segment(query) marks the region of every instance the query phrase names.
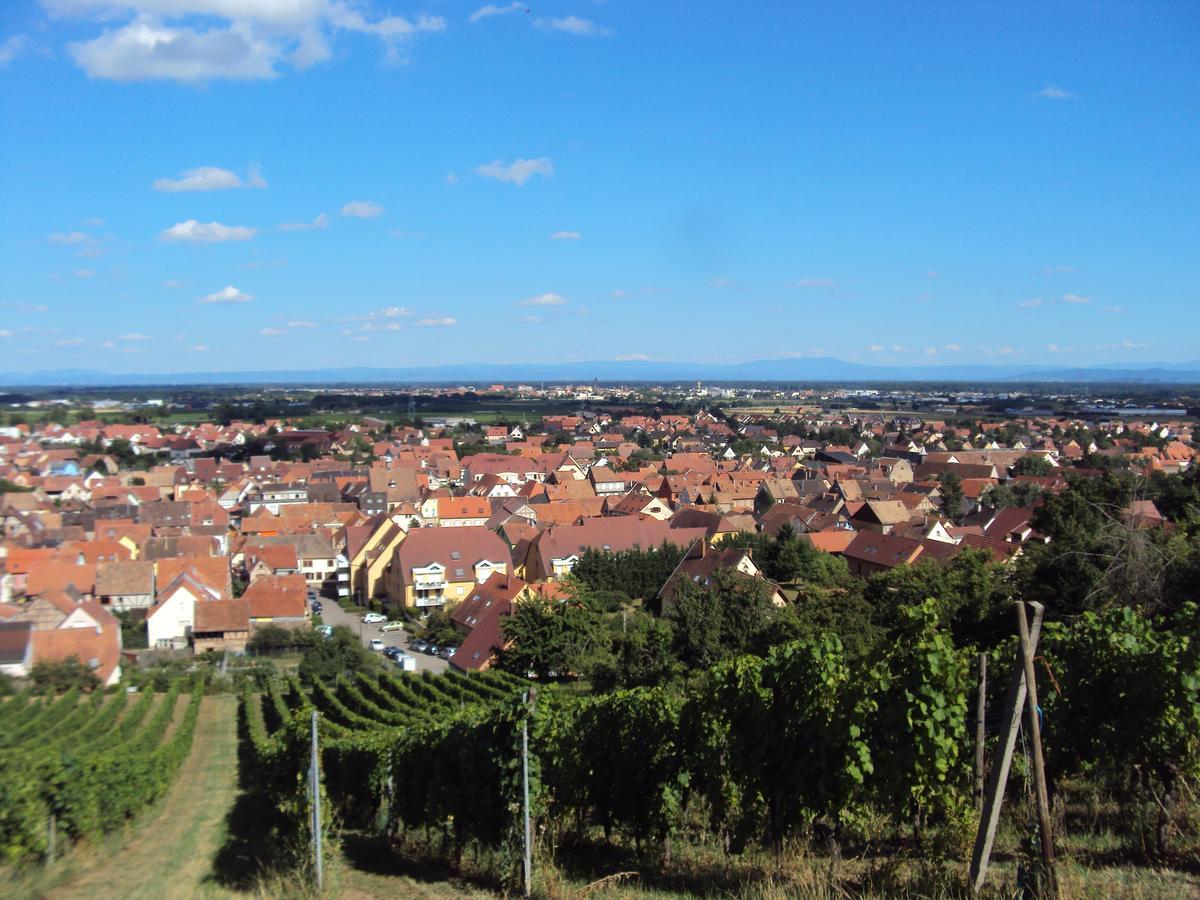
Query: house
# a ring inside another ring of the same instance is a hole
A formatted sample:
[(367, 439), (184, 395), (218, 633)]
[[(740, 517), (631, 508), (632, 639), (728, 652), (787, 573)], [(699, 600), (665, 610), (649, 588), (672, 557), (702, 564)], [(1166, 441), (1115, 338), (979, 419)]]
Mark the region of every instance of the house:
[(15, 621), (0, 618), (0, 675), (16, 678), (27, 677), (33, 664), (33, 652), (32, 623), (28, 621)]
[(16, 675), (41, 662), (61, 662), (73, 657), (93, 671), (103, 686), (115, 685), (120, 679), (121, 632), (118, 620), (95, 600), (82, 598), (76, 591), (50, 591), (36, 601), (19, 606), (0, 606), (0, 666)]
[(907, 524), (912, 515), (905, 504), (896, 500), (867, 500), (850, 518), (851, 524), (859, 531), (868, 530), (888, 534), (897, 526)]
[(650, 495), (643, 489), (635, 489), (620, 497), (613, 495), (608, 496), (603, 500), (604, 506), (604, 514), (610, 516), (621, 516), (626, 515), (645, 516), (662, 521), (670, 519), (674, 513), (661, 498)]
[(484, 496), (467, 496), (465, 497), (447, 497), (439, 498), (436, 503), (436, 522), (441, 527), (480, 527), (485, 526), (492, 513), (491, 502)]
[(497, 653), (504, 646), (503, 631), (503, 619), (511, 614), (514, 604), (527, 588), (526, 582), (511, 575), (496, 574), (489, 578), (456, 607), (451, 615), (453, 626), (465, 637), (450, 662), (451, 666), (462, 671), (483, 671), (490, 667)]
[(920, 541), (875, 531), (859, 531), (842, 552), (851, 573), (863, 577), (902, 565), (912, 565), (920, 558), (924, 549)]
[(180, 648), (186, 646), (194, 626), (196, 605), (202, 603), (226, 599), (229, 595), (201, 582), (192, 572), (185, 571), (179, 573), (158, 595), (156, 601), (147, 614), (146, 622), (149, 647)]
[(249, 584), (241, 599), (248, 604), (249, 619), (251, 628), (267, 625), (291, 628), (308, 625), (309, 615), (306, 601), (307, 589), (304, 577), (298, 574), (264, 576)]
[(385, 576), (396, 549), (407, 536), (407, 532), (401, 524), (402, 517), (389, 518), (382, 516), (377, 516), (360, 525), (348, 526), (346, 530), (346, 553), (349, 563), (351, 592), (358, 602), (365, 603), (367, 599), (383, 597), (385, 593)]
[(415, 608), (421, 611), (459, 602), (495, 572), (507, 574), (511, 566), (510, 549), (498, 535), (484, 527), (463, 527), (459, 528), (415, 528), (396, 549), (385, 579), (388, 602), (396, 608)]
[(551, 527), (539, 533), (527, 546), (523, 558), (517, 560), (517, 573), (527, 581), (558, 580), (569, 575), (583, 554), (589, 549), (614, 553), (631, 550), (656, 551), (664, 542), (684, 547), (696, 540), (706, 540), (706, 528), (671, 528), (668, 523), (648, 518), (624, 516), (586, 519), (579, 524)]
[(654, 604), (656, 612), (662, 616), (669, 613), (683, 582), (691, 582), (706, 587), (717, 571), (723, 569), (732, 569), (749, 578), (757, 579), (770, 586), (772, 603), (778, 607), (786, 606), (786, 601), (779, 587), (767, 581), (753, 560), (751, 551), (746, 548), (729, 548), (718, 550), (709, 547), (707, 541), (701, 539), (694, 542), (658, 592)]
[(195, 653), (214, 652), (244, 652), (250, 637), (249, 605), (245, 599), (227, 599), (201, 603), (196, 607), (192, 635), (193, 645)]
[(149, 608), (154, 600), (155, 566), (154, 562), (129, 560), (109, 563), (99, 568), (96, 580), (95, 595), (102, 605), (118, 611)]

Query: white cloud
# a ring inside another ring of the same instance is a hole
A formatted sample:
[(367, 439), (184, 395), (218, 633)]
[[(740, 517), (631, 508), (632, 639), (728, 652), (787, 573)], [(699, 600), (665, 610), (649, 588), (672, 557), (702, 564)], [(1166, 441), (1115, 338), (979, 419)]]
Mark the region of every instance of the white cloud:
[(306, 320), (292, 320), (287, 323), (288, 328), (295, 329), (313, 329), (317, 327), (316, 323)]
[[(391, 15), (369, 21), (351, 0), (42, 0), (51, 15), (109, 22), (98, 36), (68, 45), (71, 55), (90, 77), (128, 81), (160, 79), (194, 82), (216, 79), (270, 79), (278, 76), (285, 61), (300, 70), (331, 58), (330, 39), (339, 31), (373, 35), (383, 42), (388, 61), (402, 62), (407, 48), (418, 35), (443, 31), (446, 23), (441, 17), (421, 15), (413, 19)], [(213, 20), (206, 31), (196, 25), (196, 19)]]
[(87, 243), (92, 240), (91, 236), (85, 232), (77, 231), (73, 231), (67, 233), (57, 232), (50, 235), (48, 239), (50, 243), (61, 245), (78, 245)]
[(237, 188), (242, 185), (241, 179), (233, 172), (219, 167), (205, 166), (184, 171), (178, 179), (160, 178), (153, 182), (153, 189), (162, 192), (208, 191)]
[(117, 346), (116, 341), (109, 340), (101, 343), (101, 348), (106, 349), (115, 349)]
[(454, 326), (458, 324), (457, 320), (452, 317), (443, 317), (439, 318), (433, 317), (421, 319), (417, 324), (424, 327), (445, 327)]
[(208, 352), (210, 349), (208, 345), (202, 344), (196, 344), (190, 348), (190, 352)]
[(873, 344), (869, 346), (870, 352), (875, 353), (883, 352), (885, 348), (883, 345), (877, 344)]
[(522, 321), (532, 324), (536, 324), (542, 322), (541, 316), (533, 315), (528, 315), (523, 317)]
[(403, 326), (397, 322), (386, 322), (382, 323), (368, 322), (362, 326), (362, 330), (375, 332), (388, 331), (394, 332), (403, 330)]
[(404, 307), (394, 307), (388, 307), (382, 310), (378, 311), (377, 315), (388, 318), (405, 317), (413, 315), (411, 311)]
[(14, 333), (10, 330), (4, 329), (0, 329), (0, 338), (5, 338), (12, 337)]
[(1037, 308), (1043, 306), (1046, 302), (1041, 298), (1032, 298), (1019, 302), (1017, 305), (1022, 308)]
[(173, 279), (167, 279), (162, 284), (163, 287), (169, 289), (178, 289), (184, 285), (181, 281)]
[(78, 346), (84, 344), (85, 342), (83, 338), (76, 337), (76, 338), (61, 339), (55, 344), (60, 347)]
[(625, 354), (614, 357), (614, 361), (647, 361), (651, 358), (647, 354), (641, 353), (635, 353), (631, 354)]
[(91, 278), (96, 274), (94, 270), (85, 268), (74, 270), (73, 276), (80, 279)]
[(459, 180), (459, 176), (454, 173), (448, 173), (445, 177), (446, 183), (452, 185), (457, 184)]
[(198, 302), (209, 304), (219, 304), (244, 303), (253, 300), (253, 296), (242, 292), (232, 285), (229, 285), (219, 291), (207, 295)]
[(140, 333), (128, 333), (130, 334), (121, 335), (117, 340), (133, 342), (145, 342), (153, 340), (152, 336)]
[(1068, 352), (1073, 348), (1060, 348), (1056, 343), (1051, 343), (1046, 345), (1047, 350), (1052, 353)]
[(802, 288), (828, 288), (836, 286), (836, 282), (832, 279), (827, 277), (805, 277), (796, 282), (796, 286)]
[(1060, 101), (1074, 98), (1075, 95), (1056, 85), (1047, 85), (1035, 94), (1038, 98)]
[(548, 177), (553, 174), (553, 163), (547, 156), (533, 159), (517, 159), (507, 165), (500, 160), (495, 160), (488, 164), (476, 167), (474, 171), (480, 176), (514, 184), (521, 186), (535, 174)]
[(1063, 302), (1070, 304), (1081, 305), (1091, 304), (1093, 302), (1091, 298), (1072, 293), (1068, 293), (1063, 296)]
[(579, 240), (582, 238), (582, 234), (577, 231), (561, 230), (552, 232), (548, 237), (552, 240)]
[(911, 348), (902, 345), (894, 344), (891, 349), (895, 353), (907, 353), (912, 352)]
[(730, 286), (734, 283), (731, 279), (723, 277), (717, 277), (712, 279), (710, 283), (713, 288), (722, 288)]
[(936, 356), (938, 352), (937, 348), (931, 347), (926, 347), (924, 350), (924, 355), (929, 357)]
[(624, 299), (629, 297), (630, 293), (623, 289), (616, 289), (611, 292), (611, 296), (615, 299)]
[(1102, 307), (1101, 306), (1101, 311), (1106, 313), (1117, 314), (1123, 313), (1126, 309), (1124, 307), (1116, 305), (1107, 305)]
[(943, 345), (942, 349), (947, 352), (952, 352), (956, 353), (962, 351), (962, 346), (956, 343), (948, 343), (950, 344)]
[(1071, 273), (1075, 270), (1072, 265), (1048, 265), (1043, 267), (1043, 274), (1047, 275)]
[(559, 306), (564, 305), (568, 302), (566, 298), (556, 293), (547, 292), (531, 297), (520, 300), (518, 305), (527, 307), (534, 306), (538, 307)]
[(306, 231), (323, 229), (328, 227), (329, 223), (329, 217), (324, 213), (320, 213), (310, 222), (291, 222), (280, 224), (279, 229), (285, 231)]
[(599, 25), (593, 21), (571, 15), (561, 18), (537, 18), (533, 24), (540, 29), (562, 32), (578, 36), (589, 37), (607, 37), (613, 34), (613, 30)]
[(27, 44), (28, 40), (24, 34), (15, 34), (10, 36), (0, 43), (0, 67), (6, 66), (16, 58), (23, 51)]
[(518, 2), (513, 2), (506, 6), (498, 6), (490, 3), (472, 12), (468, 17), (468, 23), (473, 24), (491, 17), (507, 15), (518, 12), (524, 8), (522, 4)]
[(355, 336), (350, 339), (359, 342), (370, 342), (370, 337), (363, 335), (358, 335), (360, 336)]
[(168, 241), (222, 242), (229, 241), (243, 241), (252, 239), (257, 232), (257, 228), (242, 226), (229, 226), (216, 222), (202, 223), (190, 218), (165, 230), (159, 236), (161, 240)]
[(372, 201), (361, 201), (357, 200), (346, 203), (341, 209), (341, 215), (348, 217), (361, 218), (376, 218), (380, 216), (385, 212), (384, 207)]
[(270, 337), (282, 335), (286, 332), (282, 329), (273, 327), (262, 328), (260, 332), (261, 335)]

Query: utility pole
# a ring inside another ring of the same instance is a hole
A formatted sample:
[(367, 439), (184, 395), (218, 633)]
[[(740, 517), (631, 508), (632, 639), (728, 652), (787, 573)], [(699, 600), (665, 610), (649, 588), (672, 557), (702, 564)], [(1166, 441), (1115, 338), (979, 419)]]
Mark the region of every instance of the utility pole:
[(310, 784), (313, 839), (314, 844), (316, 883), (319, 892), (323, 889), (323, 854), (322, 845), (319, 760), (318, 737), (318, 714), (314, 709), (311, 719), (311, 739)]
[[(984, 883), (1002, 805), (1005, 788), (1020, 727), (1021, 711), (1026, 699), (1026, 680), (1023, 648), (1018, 648), (1014, 668), (1009, 683), (1005, 704), (1004, 736), (999, 749), (999, 759), (994, 760), (988, 778), (980, 824), (972, 855), (969, 877), (974, 891), (978, 893)], [(1044, 611), (1042, 604), (1033, 603), (1033, 621), (1029, 631), (1030, 646), (1036, 649)]]
[(975, 752), (975, 806), (977, 811), (982, 811), (984, 792), (985, 745), (986, 733), (986, 701), (987, 679), (987, 654), (980, 652), (978, 656), (979, 680), (976, 711)]
[(522, 720), (522, 779), (523, 801), (523, 893), (526, 898), (532, 895), (532, 842), (529, 788), (528, 753), (528, 721), (534, 710), (536, 701), (536, 689), (532, 689), (525, 694), (526, 713)]
[(1037, 800), (1042, 860), (1049, 896), (1058, 897), (1058, 885), (1048, 797), (1048, 789), (1045, 775), (1034, 663), (1034, 651), (1030, 638), (1024, 603), (1020, 601), (1017, 605), (1017, 616), (1020, 632), (1024, 672), (1028, 688), (1026, 697), (1028, 723), (1033, 753), (1033, 766)]

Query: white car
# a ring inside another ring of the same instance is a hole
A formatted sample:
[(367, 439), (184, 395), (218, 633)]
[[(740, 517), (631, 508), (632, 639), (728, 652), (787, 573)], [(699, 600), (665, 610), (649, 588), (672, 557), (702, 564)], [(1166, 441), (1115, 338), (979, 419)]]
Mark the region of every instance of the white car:
[(362, 616), (361, 620), (363, 624), (377, 624), (387, 622), (387, 617), (381, 613), (370, 612)]
[(374, 652), (382, 652), (385, 646), (384, 642), (378, 638), (370, 640), (369, 649)]

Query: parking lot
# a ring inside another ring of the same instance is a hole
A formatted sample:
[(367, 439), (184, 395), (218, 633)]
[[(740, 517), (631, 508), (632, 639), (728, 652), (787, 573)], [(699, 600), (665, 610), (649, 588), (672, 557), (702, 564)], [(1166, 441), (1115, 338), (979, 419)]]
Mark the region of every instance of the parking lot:
[[(325, 623), (336, 627), (343, 626), (360, 635), (363, 644), (368, 647), (372, 639), (381, 639), (385, 646), (399, 647), (416, 660), (417, 672), (429, 671), (435, 673), (445, 672), (448, 662), (437, 657), (415, 651), (407, 646), (411, 635), (405, 630), (381, 633), (379, 625), (365, 624), (361, 623), (361, 614), (350, 614), (343, 610), (334, 599), (321, 598), (323, 608), (321, 616)], [(399, 667), (392, 666), (396, 672), (400, 671)]]

